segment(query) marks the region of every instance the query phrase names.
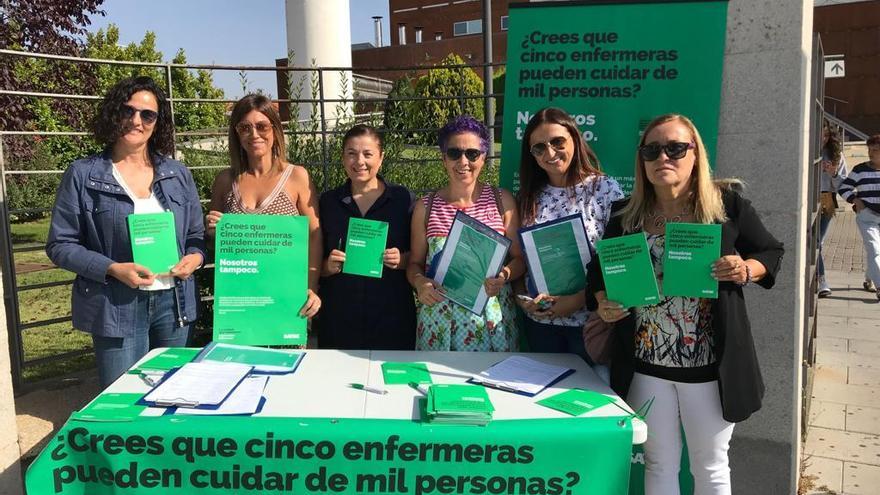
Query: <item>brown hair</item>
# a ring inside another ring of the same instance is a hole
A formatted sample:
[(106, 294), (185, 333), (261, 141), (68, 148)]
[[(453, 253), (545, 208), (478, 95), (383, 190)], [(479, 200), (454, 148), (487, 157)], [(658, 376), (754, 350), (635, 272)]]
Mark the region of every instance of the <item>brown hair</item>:
[(519, 172), (520, 187), (518, 193), (520, 215), (524, 223), (533, 221), (536, 213), (536, 203), (538, 194), (549, 181), (549, 176), (538, 164), (530, 149), (530, 137), (537, 127), (545, 123), (556, 124), (565, 127), (574, 145), (574, 151), (571, 164), (566, 173), (565, 184), (567, 188), (572, 189), (590, 175), (602, 175), (598, 157), (584, 140), (573, 118), (561, 108), (549, 107), (539, 111), (531, 118), (524, 131), (521, 147), (521, 160)]
[(873, 146), (880, 145), (880, 134), (876, 134), (871, 136), (866, 140), (866, 146)]
[(286, 156), (285, 138), (280, 117), (272, 102), (267, 96), (260, 94), (249, 94), (240, 99), (233, 107), (230, 118), (229, 133), (228, 137), (229, 143), (230, 167), (234, 178), (247, 170), (248, 166), (246, 154), (242, 148), (236, 127), (246, 115), (252, 111), (257, 111), (265, 115), (269, 120), (273, 129), (273, 138), (272, 153), (273, 167), (281, 168)]

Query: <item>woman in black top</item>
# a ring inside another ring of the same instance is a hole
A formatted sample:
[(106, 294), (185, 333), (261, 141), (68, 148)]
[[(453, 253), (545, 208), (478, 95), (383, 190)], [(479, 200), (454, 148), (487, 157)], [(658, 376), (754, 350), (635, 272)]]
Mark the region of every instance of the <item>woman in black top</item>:
[[(416, 317), (413, 293), (405, 275), (409, 251), (410, 223), (413, 195), (404, 187), (386, 183), (378, 173), (382, 165), (383, 151), (381, 135), (373, 127), (357, 124), (345, 134), (343, 141), (343, 166), (349, 178), (342, 186), (322, 194), (319, 205), (320, 219), (323, 236), (323, 260), (319, 294), (324, 306), (317, 322), (319, 348), (413, 350), (414, 346)], [(376, 278), (342, 273), (349, 221), (351, 217), (383, 221), (389, 224), (382, 277)]]
[[(696, 493), (730, 494), (730, 472), (727, 453), (735, 421), (743, 421), (760, 408), (764, 390), (741, 288), (752, 281), (765, 288), (773, 287), (783, 252), (783, 246), (766, 230), (751, 204), (730, 187), (737, 181), (713, 181), (705, 149), (693, 122), (681, 115), (665, 115), (652, 120), (642, 136), (636, 162), (633, 196), (614, 204), (604, 237), (609, 238), (639, 232), (645, 232), (661, 296), (659, 304), (627, 308), (607, 299), (599, 261), (595, 257), (588, 267), (589, 287), (595, 299), (588, 297), (588, 305), (606, 322), (615, 323), (611, 378), (611, 386), (635, 408), (654, 400), (646, 419), (650, 433), (645, 445), (645, 493), (679, 493), (678, 476), (682, 442), (680, 427), (684, 429)], [(721, 257), (707, 268), (719, 282), (717, 299), (674, 296), (663, 296), (663, 258), (666, 224), (670, 222), (721, 224)]]

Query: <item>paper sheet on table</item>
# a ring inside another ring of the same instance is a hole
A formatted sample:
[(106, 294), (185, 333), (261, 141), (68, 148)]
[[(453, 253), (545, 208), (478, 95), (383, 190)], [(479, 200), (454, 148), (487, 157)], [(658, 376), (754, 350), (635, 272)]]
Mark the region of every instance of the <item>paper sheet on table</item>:
[(232, 391), (252, 369), (252, 366), (233, 363), (200, 362), (198, 363), (189, 363), (181, 367), (144, 397), (144, 401), (151, 405), (188, 407), (215, 406), (223, 402)]
[(245, 378), (232, 392), (217, 409), (204, 409), (178, 408), (174, 414), (193, 415), (248, 415), (256, 413), (258, 409), (266, 383), (269, 377), (265, 375), (252, 375)]
[(555, 382), (561, 377), (572, 371), (568, 368), (547, 364), (521, 356), (511, 356), (483, 371), (473, 377), (473, 381), (504, 390), (534, 395)]

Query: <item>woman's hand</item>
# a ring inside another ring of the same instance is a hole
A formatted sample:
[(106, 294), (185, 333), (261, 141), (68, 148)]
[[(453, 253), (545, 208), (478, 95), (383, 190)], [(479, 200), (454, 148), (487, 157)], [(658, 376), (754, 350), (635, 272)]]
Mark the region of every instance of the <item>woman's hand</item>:
[(316, 315), (320, 309), (321, 305), (321, 301), (317, 294), (310, 289), (307, 289), (307, 300), (299, 311), (299, 315), (310, 319)]
[(155, 279), (155, 275), (147, 268), (136, 263), (129, 262), (127, 263), (112, 263), (108, 269), (107, 274), (117, 279), (132, 289), (142, 286), (148, 286), (154, 283)]
[(383, 252), (383, 264), (391, 269), (397, 270), (406, 265), (405, 257), (401, 253), (399, 249), (395, 247), (387, 249)]
[(487, 278), (484, 282), (486, 292), (488, 297), (494, 297), (498, 295), (503, 287), (508, 281), (508, 273), (506, 269), (502, 269), (498, 276), (491, 278)]
[(550, 311), (555, 302), (555, 297), (542, 293), (534, 298), (522, 297), (517, 296), (516, 299), (518, 305), (526, 312), (538, 316), (547, 317), (552, 315)]
[(834, 163), (830, 160), (821, 160), (821, 166), (824, 172), (831, 176), (835, 176), (837, 171)]
[(223, 214), (222, 212), (211, 210), (206, 214), (205, 219), (206, 234), (213, 236), (216, 229), (216, 226), (219, 222)]
[(746, 283), (749, 275), (745, 260), (738, 255), (728, 255), (720, 258), (713, 263), (712, 271), (712, 275), (716, 280), (734, 282), (741, 285)]
[(607, 323), (614, 323), (630, 315), (629, 310), (625, 308), (620, 304), (614, 301), (610, 301), (604, 297), (604, 292), (596, 294), (598, 304), (597, 307), (596, 312), (601, 319)]
[(436, 284), (436, 282), (423, 275), (419, 277), (415, 286), (418, 299), (422, 304), (429, 306), (439, 303), (445, 300), (445, 296), (441, 287)]
[(860, 198), (855, 198), (853, 202), (853, 208), (854, 212), (858, 214), (861, 210), (865, 209), (866, 207), (862, 199)]
[(325, 260), (322, 267), (322, 276), (329, 277), (341, 273), (344, 262), (345, 262), (346, 256), (345, 252), (337, 249), (333, 249)]
[(201, 254), (197, 253), (193, 253), (184, 256), (178, 263), (178, 264), (171, 268), (170, 273), (176, 277), (183, 280), (189, 278), (195, 270), (201, 266), (204, 260)]

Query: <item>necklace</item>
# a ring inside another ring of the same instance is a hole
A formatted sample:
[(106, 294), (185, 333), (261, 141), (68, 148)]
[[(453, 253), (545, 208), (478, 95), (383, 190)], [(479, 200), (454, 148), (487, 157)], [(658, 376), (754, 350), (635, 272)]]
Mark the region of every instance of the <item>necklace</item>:
[(669, 217), (655, 211), (651, 212), (649, 217), (653, 219), (653, 223), (656, 228), (664, 227), (667, 223), (671, 223), (680, 222), (684, 218), (690, 214), (690, 209), (689, 205), (686, 205), (679, 214)]

